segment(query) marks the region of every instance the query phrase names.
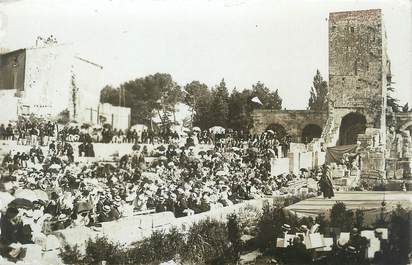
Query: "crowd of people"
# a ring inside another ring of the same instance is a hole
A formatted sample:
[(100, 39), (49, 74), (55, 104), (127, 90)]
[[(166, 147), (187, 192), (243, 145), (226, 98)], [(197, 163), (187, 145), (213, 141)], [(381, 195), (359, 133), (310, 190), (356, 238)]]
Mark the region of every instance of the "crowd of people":
[[(0, 140), (15, 140), (20, 145), (32, 145), (48, 146), (53, 139), (63, 142), (75, 142), (90, 143), (94, 142), (111, 143), (130, 143), (153, 144), (166, 144), (175, 143), (183, 136), (170, 126), (165, 126), (154, 129), (144, 128), (139, 130), (133, 129), (128, 129), (124, 130), (113, 128), (108, 124), (101, 126), (94, 127), (87, 124), (80, 125), (73, 123), (63, 125), (50, 121), (31, 121), (23, 118), (15, 123), (3, 124), (0, 125)], [(222, 140), (228, 145), (240, 147), (246, 141), (263, 148), (269, 146), (277, 153), (279, 149), (283, 156), (287, 154), (291, 140), (290, 136), (286, 134), (277, 134), (274, 132), (258, 135), (239, 131), (228, 130), (224, 132), (214, 132), (210, 130), (201, 130), (197, 127), (196, 133), (197, 143), (206, 144), (223, 145)]]
[[(288, 143), (287, 136), (280, 139), (273, 133), (265, 133), (258, 137), (231, 131), (218, 133), (196, 130), (191, 132), (183, 139), (168, 130), (151, 135), (143, 131), (141, 140), (134, 142), (131, 152), (123, 155), (115, 162), (105, 162), (93, 160), (79, 160), (75, 157), (94, 157), (93, 142), (87, 139), (77, 146), (60, 136), (63, 132), (54, 126), (55, 132), (47, 141), (49, 146), (44, 146), (44, 141), (39, 138), (34, 142), (28, 152), (11, 152), (3, 158), (1, 170), (1, 189), (11, 194), (14, 198), (8, 205), (1, 205), (4, 211), (1, 220), (1, 236), (3, 244), (4, 255), (11, 255), (8, 246), (12, 243), (34, 242), (37, 237), (55, 230), (79, 226), (94, 226), (102, 222), (112, 221), (123, 217), (150, 212), (171, 211), (177, 218), (231, 205), (247, 200), (288, 192), (288, 184), (306, 176), (303, 170), (298, 177), (292, 174), (270, 175), (270, 158), (284, 156), (283, 152), (287, 152), (287, 144), (282, 147), (281, 142)], [(53, 123), (46, 123), (52, 128)]]

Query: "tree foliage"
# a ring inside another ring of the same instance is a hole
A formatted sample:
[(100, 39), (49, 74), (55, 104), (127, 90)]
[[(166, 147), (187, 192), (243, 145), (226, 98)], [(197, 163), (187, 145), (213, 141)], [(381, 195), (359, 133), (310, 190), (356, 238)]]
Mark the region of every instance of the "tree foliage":
[(177, 103), (182, 101), (183, 95), (180, 87), (172, 78), (170, 74), (160, 73), (155, 74), (122, 83), (117, 89), (107, 85), (101, 92), (100, 102), (106, 102), (118, 106), (119, 104), (131, 108), (131, 116), (132, 124), (139, 123), (144, 123), (148, 124), (153, 117), (157, 115), (162, 121), (167, 122), (173, 115)]
[(394, 93), (395, 89), (392, 85), (396, 83), (392, 82), (389, 82), (387, 89), (387, 95), (386, 99), (387, 103), (387, 107), (391, 107), (394, 112), (400, 112), (401, 108), (401, 107), (399, 104), (399, 100), (391, 95)]
[[(152, 117), (159, 117), (163, 123), (170, 123), (173, 119), (176, 105), (181, 102), (189, 106), (191, 110), (190, 119), (193, 126), (198, 126), (202, 129), (207, 129), (213, 126), (221, 126), (238, 130), (248, 131), (252, 124), (251, 114), (254, 109), (261, 108), (278, 110), (282, 109), (282, 99), (277, 90), (271, 90), (263, 82), (258, 82), (249, 89), (244, 89), (240, 92), (235, 88), (230, 94), (225, 81), (223, 78), (215, 87), (210, 88), (205, 84), (195, 80), (187, 84), (182, 88), (172, 79), (171, 75), (162, 73), (156, 73), (156, 74), (128, 81), (117, 87), (107, 85), (101, 91), (100, 98), (100, 102), (105, 103), (109, 103), (115, 106), (125, 106), (131, 108), (131, 124), (142, 123), (149, 125)], [(250, 100), (257, 96), (263, 105), (255, 103)]]
[(216, 87), (212, 89), (212, 98), (211, 107), (210, 111), (211, 117), (215, 124), (212, 126), (220, 126), (227, 127), (227, 123), (229, 112), (228, 104), (229, 100), (229, 94), (224, 79), (222, 79), (220, 83)]
[(119, 104), (119, 93), (118, 89), (112, 87), (112, 86), (107, 85), (101, 90), (100, 95), (100, 102), (103, 103), (109, 103), (115, 106), (118, 106)]
[(193, 125), (198, 126), (203, 129), (209, 128), (211, 124), (210, 121), (210, 117), (209, 113), (212, 96), (211, 92), (206, 84), (201, 83), (198, 81), (193, 81), (184, 87), (186, 94), (184, 98), (184, 103), (191, 107), (192, 111), (193, 119)]
[(277, 88), (273, 93), (268, 87), (266, 87), (264, 83), (258, 81), (256, 84), (252, 85), (252, 98), (257, 96), (262, 103), (261, 108), (267, 109), (280, 110), (282, 109), (282, 100), (278, 93), (278, 92)]
[(315, 75), (313, 79), (313, 86), (311, 87), (310, 96), (308, 104), (309, 109), (312, 110), (319, 110), (317, 111), (327, 110), (328, 106), (327, 97), (328, 91), (328, 87), (327, 83), (323, 78), (321, 75), (319, 70), (317, 70)]

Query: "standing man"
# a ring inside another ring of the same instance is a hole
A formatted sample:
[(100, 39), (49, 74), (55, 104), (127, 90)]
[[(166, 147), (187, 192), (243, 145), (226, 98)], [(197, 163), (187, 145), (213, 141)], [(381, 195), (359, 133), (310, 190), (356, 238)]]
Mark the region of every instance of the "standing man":
[(320, 180), (319, 181), (319, 188), (320, 190), (323, 194), (324, 198), (329, 198), (334, 197), (334, 193), (333, 188), (331, 169), (329, 165), (324, 165), (323, 170), (323, 172)]

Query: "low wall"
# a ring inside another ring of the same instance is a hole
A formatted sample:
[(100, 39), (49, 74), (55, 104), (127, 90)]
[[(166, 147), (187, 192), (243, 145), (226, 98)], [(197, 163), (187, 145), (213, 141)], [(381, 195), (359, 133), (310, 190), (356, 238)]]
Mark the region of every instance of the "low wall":
[(204, 220), (209, 219), (225, 222), (230, 214), (234, 213), (238, 214), (242, 210), (246, 208), (251, 207), (258, 209), (262, 209), (265, 202), (270, 202), (273, 198), (264, 198), (254, 200), (246, 201), (242, 203), (231, 206), (215, 209), (202, 213), (190, 216), (179, 218), (175, 218), (172, 212), (165, 212), (146, 215), (122, 218), (116, 221), (103, 223), (101, 228), (79, 227), (55, 231), (53, 234), (58, 237), (61, 245), (79, 246), (79, 250), (84, 253), (87, 241), (91, 239), (102, 237), (107, 237), (110, 241), (122, 244), (129, 245), (150, 236), (153, 232), (160, 229), (166, 231), (174, 227), (186, 231), (194, 224)]
[(324, 152), (314, 151), (316, 152), (289, 152), (287, 158), (280, 158), (271, 160), (271, 175), (276, 176), (285, 173), (291, 173), (298, 174), (301, 168), (311, 169), (323, 165), (325, 162), (325, 157), (326, 153)]
[(314, 167), (314, 165), (313, 152), (301, 152), (303, 153), (299, 153), (299, 169), (302, 168), (309, 168), (309, 169)]
[(272, 159), (271, 162), (271, 175), (273, 176), (277, 176), (284, 173), (288, 173), (289, 171), (289, 158), (280, 158), (276, 159)]

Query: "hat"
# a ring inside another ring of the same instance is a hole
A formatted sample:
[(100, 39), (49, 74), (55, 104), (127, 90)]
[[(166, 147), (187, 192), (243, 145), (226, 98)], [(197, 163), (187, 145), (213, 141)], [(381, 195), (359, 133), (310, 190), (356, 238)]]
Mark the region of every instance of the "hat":
[(58, 217), (58, 221), (62, 221), (67, 219), (67, 218), (66, 214), (60, 214)]
[(283, 224), (282, 227), (282, 229), (286, 230), (290, 230), (291, 228), (291, 226), (287, 224)]
[(120, 202), (121, 200), (120, 195), (119, 197), (118, 195), (114, 197), (115, 202)]
[(103, 206), (103, 211), (105, 212), (109, 212), (111, 210), (110, 206), (106, 205)]

